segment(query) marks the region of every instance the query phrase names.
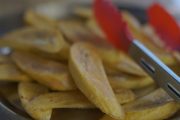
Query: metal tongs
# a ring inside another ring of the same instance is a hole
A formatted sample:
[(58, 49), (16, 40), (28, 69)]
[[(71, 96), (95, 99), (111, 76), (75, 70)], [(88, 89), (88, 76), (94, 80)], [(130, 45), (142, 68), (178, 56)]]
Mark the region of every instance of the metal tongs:
[[(167, 66), (147, 48), (140, 42), (132, 37), (127, 27), (127, 24), (123, 19), (121, 14), (116, 7), (112, 4), (111, 0), (95, 0), (94, 3), (94, 13), (96, 20), (100, 27), (106, 35), (107, 39), (114, 46), (118, 49), (122, 50), (127, 53), (148, 73), (159, 85), (161, 87), (173, 98), (177, 101), (180, 101), (180, 77), (175, 73)], [(176, 22), (175, 21), (164, 8), (157, 4), (155, 4), (149, 8), (148, 11), (149, 22), (154, 28), (158, 34), (164, 41), (168, 47), (169, 48), (175, 50), (177, 50), (179, 45), (180, 45), (180, 29)]]

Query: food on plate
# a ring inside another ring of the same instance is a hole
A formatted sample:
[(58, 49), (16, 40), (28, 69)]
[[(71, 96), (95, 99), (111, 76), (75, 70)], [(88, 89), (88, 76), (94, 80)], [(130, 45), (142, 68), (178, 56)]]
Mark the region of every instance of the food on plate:
[[(14, 106), (29, 114), (29, 117), (36, 120), (48, 120), (52, 119), (73, 120), (158, 120), (165, 119), (170, 120), (179, 118), (179, 114), (180, 104), (175, 101), (153, 81), (153, 79), (147, 74), (125, 53), (114, 48), (107, 42), (106, 37), (97, 24), (94, 18), (91, 8), (83, 7), (73, 7), (72, 17), (55, 19), (43, 14), (39, 11), (31, 9), (25, 12), (24, 20), (26, 24), (22, 28), (14, 30), (4, 35), (0, 39), (0, 47), (9, 47), (11, 51), (8, 55), (0, 55), (0, 93)], [(165, 49), (162, 40), (148, 23), (144, 25), (140, 24), (138, 20), (129, 12), (122, 11), (123, 18), (128, 24), (130, 31), (136, 39), (140, 40), (144, 44), (151, 50), (164, 62), (174, 70), (178, 74), (180, 70), (179, 68), (180, 56), (178, 52)]]

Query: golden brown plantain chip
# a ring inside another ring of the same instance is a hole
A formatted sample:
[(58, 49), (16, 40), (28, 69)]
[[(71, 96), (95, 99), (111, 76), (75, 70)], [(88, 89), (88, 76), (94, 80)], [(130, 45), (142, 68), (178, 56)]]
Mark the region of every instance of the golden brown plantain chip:
[(7, 55), (0, 55), (0, 73), (1, 71), (0, 77), (0, 81), (6, 82), (10, 81), (8, 82), (18, 82), (25, 81), (29, 81), (32, 79), (28, 77), (30, 76), (28, 76), (19, 69), (18, 68), (13, 62), (9, 56)]
[(48, 88), (42, 85), (36, 83), (28, 82), (22, 82), (20, 83), (19, 84), (18, 89), (18, 93), (20, 97), (22, 104), (25, 106), (32, 100), (36, 97), (42, 94), (48, 93)]
[(126, 11), (123, 11), (121, 12), (124, 20), (125, 21), (128, 23), (128, 26), (130, 29), (131, 30), (135, 33), (133, 34), (140, 32), (141, 30), (141, 24), (140, 23), (135, 16), (133, 16), (130, 12)]
[(110, 83), (113, 88), (114, 89), (119, 88), (123, 88), (121, 87), (125, 88), (132, 89), (137, 89), (141, 88), (146, 87), (149, 85), (153, 84), (154, 82), (149, 76), (139, 77), (135, 76), (122, 73), (118, 73), (120, 74), (116, 74), (108, 75), (108, 78)]
[(99, 48), (100, 54), (100, 55), (104, 63), (105, 67), (113, 69), (117, 71), (127, 73), (132, 75), (141, 76), (147, 76), (147, 75), (133, 60), (127, 55), (122, 52), (117, 51), (109, 49), (102, 49), (100, 50)]
[(18, 52), (13, 52), (12, 55), (12, 57), (14, 61), (21, 70), (25, 72), (35, 80), (40, 83), (44, 85), (45, 85), (53, 90), (71, 90), (76, 89), (76, 87), (72, 79), (68, 70), (67, 66), (58, 62), (51, 60), (42, 58), (35, 55), (26, 53)]
[(42, 95), (41, 95), (37, 97), (31, 101), (31, 105), (29, 107), (32, 109), (44, 109), (61, 108), (95, 108), (95, 106), (90, 102), (88, 100), (84, 95), (77, 91), (67, 91), (63, 92), (58, 92), (50, 93)]
[(102, 45), (102, 41), (105, 41), (103, 40), (98, 36), (94, 33), (90, 31), (87, 27), (80, 22), (78, 21), (60, 21), (59, 24), (59, 28), (60, 30), (64, 35), (70, 43), (78, 42), (81, 41), (85, 42), (98, 43), (100, 40), (101, 42)]
[[(48, 93), (48, 89), (44, 86), (34, 83), (28, 83), (30, 82), (23, 83), (23, 82), (19, 84), (18, 88), (18, 92), (22, 105), (23, 106), (27, 113), (31, 115), (31, 113), (28, 108), (28, 106), (30, 102), (31, 101), (35, 98), (39, 96), (40, 95), (42, 95)], [(36, 113), (42, 115), (42, 118), (46, 116), (46, 114), (50, 114), (52, 112), (46, 111), (42, 111), (42, 113)], [(44, 119), (36, 119), (39, 120), (46, 120)]]
[(76, 84), (81, 91), (85, 94), (88, 99), (104, 112), (112, 117), (121, 119), (124, 117), (124, 113), (115, 96), (109, 83), (103, 67), (102, 62), (99, 57), (93, 49), (88, 44), (82, 43), (75, 43), (71, 48), (70, 53), (69, 68), (72, 75)]
[(49, 29), (53, 28), (52, 29), (57, 27), (57, 21), (53, 19), (49, 18), (51, 17), (46, 17), (46, 16), (41, 14), (36, 11), (31, 10), (27, 10), (25, 13), (24, 18), (25, 23), (31, 26), (35, 27), (46, 28), (51, 28)]
[(126, 114), (126, 119), (129, 120), (137, 119), (140, 120), (156, 120), (169, 118), (171, 116), (179, 109), (179, 107), (178, 103), (174, 102), (170, 96), (163, 90), (162, 89), (158, 89), (153, 92), (143, 97), (138, 99), (135, 101), (124, 106), (125, 110), (127, 111)]
[(41, 56), (47, 59), (51, 59), (60, 62), (58, 61), (62, 62), (67, 63), (67, 61), (69, 57), (69, 51), (70, 45), (69, 44), (65, 44), (64, 46), (59, 52), (55, 53), (49, 53), (41, 51), (32, 51), (31, 53), (38, 55), (36, 56)]
[(114, 92), (117, 99), (120, 104), (123, 104), (128, 103), (135, 100), (136, 96), (135, 95), (131, 90), (123, 88), (117, 88), (119, 89), (114, 89)]
[(66, 44), (68, 44), (65, 42), (63, 37), (59, 31), (50, 29), (39, 28), (25, 27), (27, 28), (22, 28), (18, 30), (11, 32), (5, 35), (0, 42), (0, 46), (6, 46), (11, 47), (16, 49), (32, 51), (38, 50), (50, 53), (56, 53), (58, 52), (63, 48), (67, 46)]
[(134, 94), (135, 94), (136, 98), (139, 98), (149, 94), (150, 93), (154, 91), (158, 88), (157, 84), (154, 83), (154, 84), (149, 85), (142, 88), (133, 90)]
[(93, 16), (93, 12), (91, 8), (79, 6), (75, 7), (74, 7), (72, 11), (73, 11), (74, 14), (80, 17), (87, 19), (91, 18)]
[(151, 25), (147, 23), (148, 24), (143, 25), (141, 28), (142, 32), (149, 38), (149, 40), (153, 41), (151, 42), (155, 44), (154, 45), (158, 46), (156, 47), (164, 48), (165, 46), (165, 44), (162, 40), (156, 33), (152, 26)]
[(11, 81), (18, 82), (25, 81), (29, 81), (32, 79), (24, 73), (19, 69), (18, 68), (16, 65), (12, 64), (0, 64), (0, 74), (1, 72), (0, 77), (0, 81)]
[[(167, 94), (166, 92), (161, 89), (158, 89), (153, 92), (143, 97), (136, 100), (131, 103), (128, 103), (128, 104), (124, 106), (126, 112), (126, 116), (124, 120), (160, 120), (169, 118), (171, 116), (176, 113), (176, 112), (179, 108), (179, 105), (172, 100)], [(115, 120), (111, 118), (110, 117), (106, 115), (100, 120)]]
[(86, 23), (86, 26), (93, 32), (99, 36), (103, 38), (105, 38), (105, 35), (99, 27), (96, 22), (94, 18), (89, 19)]

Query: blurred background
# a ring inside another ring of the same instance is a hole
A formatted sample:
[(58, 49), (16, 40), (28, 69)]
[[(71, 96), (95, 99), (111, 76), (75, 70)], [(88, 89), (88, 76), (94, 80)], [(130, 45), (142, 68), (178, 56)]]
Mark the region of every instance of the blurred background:
[[(24, 11), (28, 8), (30, 8), (36, 6), (42, 6), (39, 8), (45, 10), (45, 12), (49, 12), (53, 15), (58, 13), (67, 12), (62, 9), (60, 9), (64, 7), (68, 4), (89, 4), (94, 0), (0, 0), (0, 34), (2, 34), (11, 29), (18, 27), (22, 25), (22, 16)], [(129, 9), (132, 12), (136, 12), (134, 13), (138, 15), (137, 16), (143, 17), (143, 13), (142, 11), (144, 10), (150, 5), (155, 2), (159, 2), (160, 3), (167, 8), (170, 13), (174, 15), (174, 17), (178, 20), (180, 20), (180, 0), (112, 0), (115, 2), (119, 4), (117, 5), (121, 8)], [(142, 20), (146, 18), (141, 18)]]

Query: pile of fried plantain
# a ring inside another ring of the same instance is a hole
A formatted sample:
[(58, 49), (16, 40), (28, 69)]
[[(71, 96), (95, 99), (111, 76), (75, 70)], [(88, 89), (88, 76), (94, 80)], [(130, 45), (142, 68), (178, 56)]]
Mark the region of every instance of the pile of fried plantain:
[[(8, 47), (12, 50), (8, 55), (0, 54), (0, 91), (9, 101), (28, 113), (32, 119), (39, 120), (49, 120), (53, 119), (62, 120), (165, 120), (163, 119), (172, 120), (179, 119), (179, 112), (180, 104), (175, 101), (152, 80), (128, 55), (114, 48), (108, 43), (104, 34), (98, 26), (93, 16), (91, 9), (86, 7), (74, 7), (72, 13), (74, 17), (63, 19), (53, 19), (38, 12), (31, 9), (24, 14), (25, 26), (8, 33), (1, 37), (0, 44), (1, 47)], [(164, 50), (162, 41), (153, 31), (149, 24), (142, 26), (129, 12), (123, 11), (123, 18), (128, 24), (130, 31), (133, 35), (150, 49), (168, 65), (173, 68), (178, 72), (178, 68), (180, 57), (179, 52)], [(18, 100), (22, 104), (17, 104)]]

